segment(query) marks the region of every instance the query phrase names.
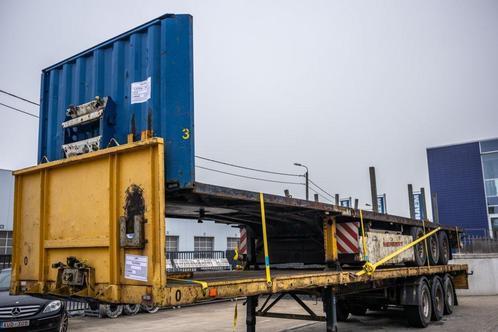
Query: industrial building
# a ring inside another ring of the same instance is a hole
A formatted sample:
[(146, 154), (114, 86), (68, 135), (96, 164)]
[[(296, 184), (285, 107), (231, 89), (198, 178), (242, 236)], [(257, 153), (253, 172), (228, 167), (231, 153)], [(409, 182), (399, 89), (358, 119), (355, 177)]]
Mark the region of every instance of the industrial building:
[(13, 209), (14, 178), (10, 170), (0, 169), (0, 255), (10, 255), (12, 250)]
[(471, 235), (497, 237), (498, 233), (498, 138), (438, 147), (428, 148), (427, 153), (431, 191), (434, 215), (442, 225), (456, 225), (465, 229), (466, 233)]
[(234, 250), (237, 246), (239, 242), (239, 228), (217, 223), (207, 220), (200, 223), (196, 220), (168, 219), (166, 225), (166, 250), (170, 252), (179, 251), (217, 251)]

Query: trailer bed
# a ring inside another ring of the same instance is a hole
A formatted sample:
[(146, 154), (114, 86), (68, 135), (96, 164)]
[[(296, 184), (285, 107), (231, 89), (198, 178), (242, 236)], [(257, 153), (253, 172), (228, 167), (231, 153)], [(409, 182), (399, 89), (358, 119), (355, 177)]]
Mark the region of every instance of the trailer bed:
[[(261, 224), (261, 219), (259, 201), (259, 193), (251, 191), (203, 183), (195, 182), (191, 188), (166, 191), (166, 216), (170, 217), (195, 219), (199, 218), (199, 209), (204, 209), (203, 214), (206, 219), (211, 219), (220, 222), (236, 224)], [(322, 222), (324, 215), (337, 216), (337, 223), (360, 219), (360, 210), (322, 202), (318, 202), (264, 193), (267, 219), (278, 222), (291, 223), (301, 222), (308, 223), (315, 221)], [(422, 225), (421, 221), (399, 216), (369, 211), (362, 211), (364, 219), (367, 220), (416, 226)], [(458, 227), (437, 224), (430, 222), (425, 225), (431, 229), (438, 227), (448, 230), (458, 231)]]
[[(342, 271), (327, 271), (316, 269), (309, 270), (289, 269), (277, 269), (271, 270), (272, 284), (267, 283), (264, 270), (204, 272), (194, 272), (192, 277), (181, 281), (168, 279), (165, 294), (169, 294), (162, 299), (164, 306), (186, 304), (218, 298), (230, 298), (251, 296), (265, 294), (289, 293), (299, 291), (315, 290), (319, 288), (330, 287), (335, 288), (338, 294), (365, 291), (388, 287), (391, 281), (415, 277), (448, 274), (452, 275), (456, 288), (468, 288), (467, 265), (456, 264), (440, 266), (406, 267), (394, 267), (378, 269), (371, 275), (355, 276), (359, 269), (346, 269)], [(206, 283), (203, 288), (202, 282)]]

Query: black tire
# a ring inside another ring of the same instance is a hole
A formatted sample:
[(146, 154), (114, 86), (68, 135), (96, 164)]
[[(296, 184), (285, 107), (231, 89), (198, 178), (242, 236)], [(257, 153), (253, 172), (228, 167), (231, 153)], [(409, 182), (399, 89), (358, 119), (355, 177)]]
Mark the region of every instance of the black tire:
[(438, 235), (437, 233), (427, 238), (427, 245), (429, 256), (428, 254), (429, 261), (431, 265), (438, 265), (440, 254), (440, 248)]
[(444, 296), (444, 314), (447, 315), (452, 314), (456, 303), (456, 295), (454, 289), (453, 281), (451, 277), (447, 274), (446, 274), (443, 279), (442, 286), (443, 284)]
[(405, 312), (407, 316), (408, 321), (411, 326), (418, 327), (422, 328), (427, 326), (430, 322), (431, 318), (432, 307), (431, 298), (431, 292), (427, 283), (423, 278), (418, 285), (417, 293), (418, 299), (418, 305), (411, 305), (405, 307)]
[(160, 307), (159, 306), (147, 305), (143, 305), (142, 303), (141, 308), (144, 312), (145, 312), (153, 314), (159, 311)]
[(441, 232), (438, 232), (439, 245), (440, 249), (440, 253), (438, 263), (440, 265), (447, 265), (449, 261), (451, 252), (451, 250), (447, 233), (443, 231), (439, 231)]
[(431, 321), (437, 321), (441, 320), (444, 314), (445, 301), (444, 290), (442, 284), (442, 280), (437, 276), (433, 278), (431, 285), (431, 292), (432, 310)]
[(68, 328), (69, 320), (68, 315), (65, 309), (62, 315), (58, 330), (56, 331), (63, 332), (67, 332)]
[[(414, 256), (415, 258), (414, 265), (419, 266), (423, 266), (426, 264), (427, 260), (427, 254), (424, 241), (422, 241), (413, 247), (414, 249)], [(413, 227), (410, 229), (410, 233), (413, 238), (414, 241), (424, 235), (423, 229), (420, 227)]]
[(107, 317), (113, 319), (118, 317), (122, 314), (123, 310), (123, 305), (111, 304), (101, 304), (100, 307), (100, 312), (103, 317)]
[(351, 307), (350, 305), (350, 310), (351, 314), (355, 315), (356, 316), (362, 316), (366, 315), (367, 309), (367, 307), (360, 305), (352, 305)]
[(347, 320), (350, 314), (349, 310), (345, 302), (340, 300), (336, 303), (336, 307), (337, 321), (342, 322), (348, 321)]
[(140, 312), (141, 306), (138, 304), (128, 304), (123, 306), (123, 312), (125, 315), (129, 315), (132, 316), (138, 314), (139, 310)]

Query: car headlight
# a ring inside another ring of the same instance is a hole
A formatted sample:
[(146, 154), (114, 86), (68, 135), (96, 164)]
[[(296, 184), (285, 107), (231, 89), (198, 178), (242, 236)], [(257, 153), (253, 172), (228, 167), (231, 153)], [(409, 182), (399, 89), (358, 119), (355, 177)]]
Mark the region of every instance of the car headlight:
[(43, 313), (49, 313), (57, 311), (61, 308), (62, 304), (63, 303), (59, 300), (54, 300), (47, 304), (44, 310), (43, 309)]

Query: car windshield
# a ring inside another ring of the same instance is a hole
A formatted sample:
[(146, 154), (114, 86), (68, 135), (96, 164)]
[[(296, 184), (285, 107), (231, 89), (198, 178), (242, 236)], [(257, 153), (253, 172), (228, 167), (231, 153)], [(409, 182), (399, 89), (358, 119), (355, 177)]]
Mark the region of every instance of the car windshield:
[(0, 272), (0, 291), (4, 291), (9, 289), (10, 285), (11, 275), (11, 269), (5, 269)]

